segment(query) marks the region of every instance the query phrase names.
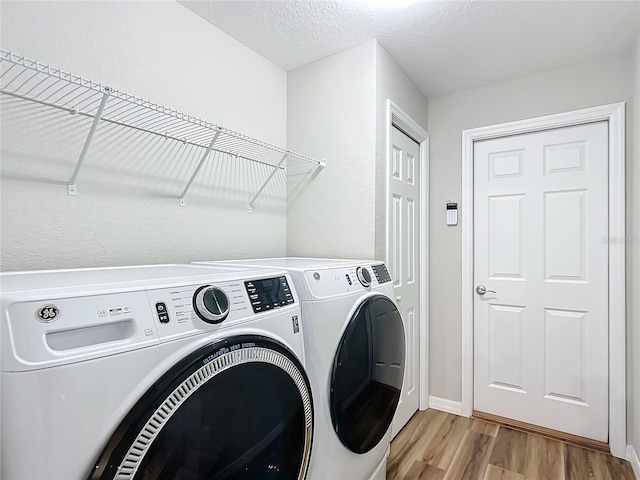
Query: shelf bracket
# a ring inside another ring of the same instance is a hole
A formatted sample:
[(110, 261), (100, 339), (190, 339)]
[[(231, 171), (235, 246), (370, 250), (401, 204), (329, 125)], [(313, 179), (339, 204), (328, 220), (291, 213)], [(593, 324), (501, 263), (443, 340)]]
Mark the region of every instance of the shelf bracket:
[(105, 88), (101, 102), (96, 113), (81, 153), (67, 187), (69, 195), (75, 196), (77, 195), (76, 180), (83, 162), (87, 154), (90, 145), (98, 124), (101, 118), (109, 96), (111, 91), (109, 88)]
[(184, 199), (192, 184), (199, 172), (205, 161), (208, 157), (212, 149), (220, 134), (220, 129), (218, 129), (212, 139), (205, 152), (197, 165), (195, 170), (179, 198), (179, 206), (185, 206), (185, 202)]
[(279, 170), (286, 160), (288, 156), (288, 153), (285, 153), (280, 161), (273, 169), (270, 174), (264, 182), (260, 188), (250, 201), (248, 205), (248, 213), (252, 213), (254, 204), (256, 200), (273, 177), (276, 173)]

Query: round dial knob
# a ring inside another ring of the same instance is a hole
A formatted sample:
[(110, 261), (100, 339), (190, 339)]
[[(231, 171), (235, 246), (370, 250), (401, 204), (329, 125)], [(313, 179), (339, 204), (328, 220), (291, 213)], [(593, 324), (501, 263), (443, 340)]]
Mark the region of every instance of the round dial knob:
[(357, 277), (360, 283), (365, 287), (369, 287), (371, 283), (371, 277), (369, 272), (366, 268), (362, 267), (358, 267), (356, 271)]
[(193, 301), (194, 311), (203, 321), (214, 324), (221, 323), (229, 315), (229, 298), (223, 290), (217, 287), (210, 285), (200, 287), (194, 294)]

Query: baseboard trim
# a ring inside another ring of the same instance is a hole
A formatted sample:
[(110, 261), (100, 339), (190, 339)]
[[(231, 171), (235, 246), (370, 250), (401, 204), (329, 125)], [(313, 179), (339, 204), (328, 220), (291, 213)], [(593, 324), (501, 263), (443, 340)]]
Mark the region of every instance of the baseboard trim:
[(458, 415), (462, 415), (462, 403), (460, 402), (450, 400), (433, 396), (429, 396), (429, 408), (431, 408), (453, 414)]
[(631, 465), (636, 478), (636, 480), (640, 480), (640, 460), (633, 446), (627, 444), (626, 455), (627, 459)]

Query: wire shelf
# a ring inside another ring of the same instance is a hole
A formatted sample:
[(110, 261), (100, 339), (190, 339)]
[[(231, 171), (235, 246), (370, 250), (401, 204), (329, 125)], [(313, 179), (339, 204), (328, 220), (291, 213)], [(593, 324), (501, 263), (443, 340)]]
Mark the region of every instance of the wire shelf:
[(4, 50), (0, 50), (0, 93), (46, 106), (93, 119), (87, 138), (68, 185), (68, 194), (76, 195), (76, 179), (87, 154), (98, 123), (103, 122), (124, 127), (201, 148), (203, 153), (196, 168), (180, 196), (180, 205), (184, 206), (184, 199), (202, 166), (212, 151), (236, 158), (274, 167), (271, 173), (249, 203), (249, 212), (260, 194), (278, 170), (284, 169), (288, 162), (311, 164), (321, 168), (327, 164), (324, 160), (318, 160), (268, 143), (110, 87)]

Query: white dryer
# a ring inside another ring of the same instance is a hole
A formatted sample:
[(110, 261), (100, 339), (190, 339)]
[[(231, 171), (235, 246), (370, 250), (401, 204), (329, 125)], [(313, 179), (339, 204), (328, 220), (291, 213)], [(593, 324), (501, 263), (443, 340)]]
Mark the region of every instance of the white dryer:
[(2, 337), (1, 406), (1, 477), (14, 480), (107, 479), (304, 479), (308, 467), (313, 431), (312, 395), (304, 366), (304, 343), (299, 325), (300, 305), (289, 275), (283, 270), (165, 265), (153, 266), (13, 273), (1, 275), (1, 333)]
[(285, 269), (289, 272), (300, 295), (307, 367), (314, 397), (316, 417), (313, 452), (308, 478), (321, 480), (328, 479), (362, 480), (386, 478), (386, 461), (390, 440), (390, 426), (400, 397), (405, 363), (405, 339), (402, 319), (395, 303), (393, 283), (383, 262), (373, 261), (306, 258), (276, 258), (239, 261), (224, 263)]

